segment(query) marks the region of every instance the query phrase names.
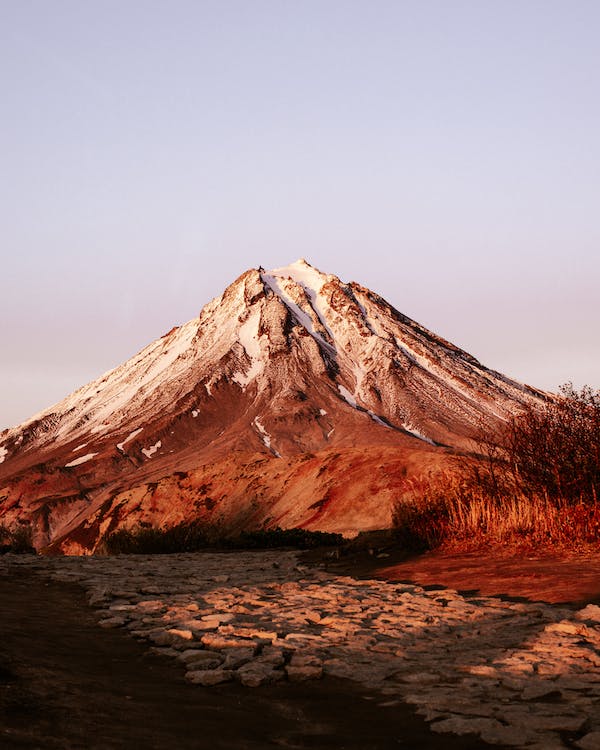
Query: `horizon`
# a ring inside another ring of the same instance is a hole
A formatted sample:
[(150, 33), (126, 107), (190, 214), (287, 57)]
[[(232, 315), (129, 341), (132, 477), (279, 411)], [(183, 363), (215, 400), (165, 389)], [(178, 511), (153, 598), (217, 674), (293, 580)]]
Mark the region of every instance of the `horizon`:
[(18, 425), (124, 361), (172, 327), (185, 323), (247, 268), (277, 268), (302, 256), (322, 271), (368, 287), (401, 312), (476, 357), (483, 365), (534, 387), (555, 392), (565, 381), (600, 389), (599, 289), (600, 100), (593, 96), (600, 60), (596, 37), (600, 6), (583, 1), (574, 8), (562, 2), (485, 5), (466, 0), (451, 8), (442, 2), (353, 4), (336, 0), (285, 8), (275, 1), (211, 3), (80, 3), (58, 0), (51, 8), (35, 1), (1, 9), (0, 79), (3, 84), (3, 233), (4, 249), (0, 285), (3, 354), (0, 370), (0, 430)]

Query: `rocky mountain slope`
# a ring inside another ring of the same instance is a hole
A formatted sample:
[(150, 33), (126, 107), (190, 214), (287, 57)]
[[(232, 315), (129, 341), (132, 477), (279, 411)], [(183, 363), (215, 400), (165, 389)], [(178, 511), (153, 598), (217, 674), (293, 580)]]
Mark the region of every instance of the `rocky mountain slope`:
[(468, 449), (481, 430), (494, 430), (526, 404), (545, 395), (483, 366), (475, 358), (404, 316), (375, 293), (353, 282), (346, 284), (302, 261), (269, 272), (261, 268), (247, 271), (202, 310), (199, 317), (169, 332), (124, 363), (18, 427), (0, 432), (0, 524), (32, 523), (36, 545), (71, 552), (88, 552), (115, 527), (137, 523), (173, 523), (198, 516), (231, 527), (272, 525), (295, 526), (352, 533), (389, 524), (391, 506), (407, 476), (435, 470), (449, 462), (457, 451)]

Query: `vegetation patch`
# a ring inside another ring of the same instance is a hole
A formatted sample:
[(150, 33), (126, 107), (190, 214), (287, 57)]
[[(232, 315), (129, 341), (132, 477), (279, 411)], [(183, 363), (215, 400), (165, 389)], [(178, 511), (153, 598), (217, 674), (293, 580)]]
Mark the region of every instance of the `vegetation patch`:
[(0, 554), (10, 553), (17, 554), (29, 554), (37, 552), (32, 543), (31, 529), (29, 525), (22, 524), (11, 529), (3, 525), (0, 525)]
[(190, 522), (163, 528), (159, 528), (140, 525), (131, 529), (119, 529), (111, 534), (104, 540), (103, 551), (109, 554), (169, 554), (181, 552), (193, 552), (204, 549), (210, 546), (211, 540), (205, 526), (197, 522)]
[(407, 549), (417, 551), (441, 547), (465, 550), (491, 545), (518, 547), (600, 548), (600, 540), (600, 393), (587, 387), (577, 392), (570, 384), (562, 387), (560, 398), (548, 400), (542, 408), (531, 407), (510, 422), (504, 433), (495, 439), (487, 437), (477, 444), (478, 462), (465, 461), (459, 474), (409, 482), (394, 508), (393, 524), (398, 542)]
[(223, 550), (238, 549), (267, 549), (282, 548), (311, 549), (319, 547), (342, 545), (343, 535), (295, 528), (289, 530), (280, 528), (243, 532), (236, 535), (227, 535), (215, 528), (200, 522), (188, 522), (165, 528), (158, 528), (139, 526), (132, 529), (120, 529), (109, 535), (104, 542), (104, 552), (108, 554), (165, 554), (189, 552), (211, 549)]
[(311, 531), (300, 528), (282, 529), (278, 527), (270, 530), (262, 530), (242, 533), (227, 542), (232, 546), (247, 549), (262, 549), (288, 547), (299, 549), (311, 549), (328, 546), (339, 546), (345, 541), (341, 534), (317, 531)]

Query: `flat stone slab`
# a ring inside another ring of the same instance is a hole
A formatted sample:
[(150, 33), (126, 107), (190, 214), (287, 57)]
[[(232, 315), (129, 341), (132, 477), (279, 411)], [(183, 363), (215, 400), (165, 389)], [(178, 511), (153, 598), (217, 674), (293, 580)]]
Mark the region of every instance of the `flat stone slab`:
[(264, 551), (146, 556), (48, 558), (1, 556), (0, 571), (16, 576), (21, 566), (57, 581), (77, 582), (87, 590), (88, 602), (98, 610), (98, 621), (105, 627), (118, 627), (147, 642), (148, 647), (183, 663), (187, 681), (207, 688), (233, 679), (250, 688), (281, 680), (300, 681), (320, 679), (324, 674), (351, 679), (381, 694), (386, 703), (400, 700), (413, 704), (437, 732), (478, 735), (488, 743), (533, 749), (566, 747), (561, 738), (568, 735), (570, 746), (588, 750), (600, 747), (600, 607), (504, 601), (495, 597), (459, 595), (455, 590), (425, 590), (418, 586), (379, 580), (360, 580), (298, 565), (296, 552)]

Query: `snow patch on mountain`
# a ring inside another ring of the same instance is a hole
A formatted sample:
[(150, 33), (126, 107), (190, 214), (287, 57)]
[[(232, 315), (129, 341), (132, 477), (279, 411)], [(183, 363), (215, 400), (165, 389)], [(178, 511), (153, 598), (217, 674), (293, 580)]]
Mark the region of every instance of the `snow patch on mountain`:
[(261, 277), (264, 283), (277, 295), (303, 328), (323, 347), (331, 353), (335, 353), (335, 349), (331, 342), (327, 341), (315, 325), (317, 323), (326, 330), (327, 329), (322, 323), (316, 311), (310, 304), (306, 312), (292, 297), (295, 282), (289, 277), (284, 276), (278, 277), (275, 271), (268, 273), (262, 273)]
[(344, 400), (354, 408), (361, 411), (365, 411), (372, 420), (383, 427), (389, 428), (392, 426), (382, 419), (370, 409), (364, 409), (358, 405), (357, 401), (354, 395), (350, 393), (347, 388), (340, 384), (338, 384), (338, 389)]
[(94, 453), (90, 453), (83, 456), (77, 458), (70, 462), (65, 464), (65, 468), (69, 468), (77, 466), (87, 462), (94, 458), (99, 453), (95, 452)]
[[(133, 404), (141, 402), (153, 392), (162, 388), (166, 379), (185, 369), (187, 356), (198, 327), (197, 318), (159, 338), (126, 362), (71, 394), (54, 408), (60, 407), (61, 420), (54, 434), (57, 439), (70, 435), (103, 433), (118, 428), (124, 412)], [(50, 410), (32, 418), (21, 427), (46, 416)]]
[(367, 410), (368, 415), (370, 416), (373, 421), (380, 425), (384, 427), (390, 428), (390, 425), (384, 421), (377, 415), (372, 411), (371, 410)]
[(358, 407), (356, 400), (354, 397), (346, 387), (338, 383), (338, 388), (339, 392), (346, 402), (352, 406), (353, 408), (357, 409)]
[(402, 422), (402, 428), (415, 437), (419, 439), (432, 445), (437, 444), (432, 439), (428, 437), (418, 430), (408, 422)]
[(144, 427), (142, 427), (132, 431), (124, 440), (116, 445), (118, 450), (123, 451), (125, 445), (133, 439), (139, 434), (143, 431)]
[(302, 288), (310, 301), (310, 304), (320, 323), (333, 341), (335, 338), (334, 334), (327, 322), (329, 311), (329, 304), (326, 297), (322, 293), (322, 288), (329, 279), (327, 275), (314, 268), (302, 258), (294, 263), (287, 266), (270, 271), (267, 277), (274, 279), (290, 279)]
[(3, 463), (6, 458), (8, 454), (7, 450), (4, 446), (0, 446), (0, 464)]
[(253, 422), (254, 425), (258, 431), (264, 444), (276, 457), (280, 458), (281, 454), (272, 447), (272, 439), (270, 434), (266, 430), (262, 423), (260, 422), (259, 417), (256, 417)]
[(372, 335), (384, 338), (387, 338), (387, 336), (382, 328), (370, 318), (368, 312), (357, 296), (354, 297), (355, 301), (362, 315), (363, 320)]
[(364, 361), (352, 361), (351, 359), (350, 364), (352, 368), (352, 372), (355, 382), (355, 387), (353, 397), (356, 400), (362, 388), (363, 383), (369, 371), (368, 367)]
[(261, 373), (265, 365), (265, 359), (261, 351), (259, 329), (261, 317), (261, 311), (258, 306), (243, 324), (239, 327), (239, 341), (251, 363), (250, 367), (246, 373), (236, 372), (232, 379), (244, 389), (253, 380)]
[(151, 458), (162, 446), (161, 440), (158, 440), (154, 445), (147, 448), (142, 448), (142, 452), (147, 458)]
[(292, 312), (300, 324), (314, 337), (322, 338), (319, 333), (315, 330), (313, 322), (310, 317), (292, 298), (286, 289), (284, 283), (277, 277), (268, 273), (262, 273), (261, 276), (263, 280), (270, 288)]

